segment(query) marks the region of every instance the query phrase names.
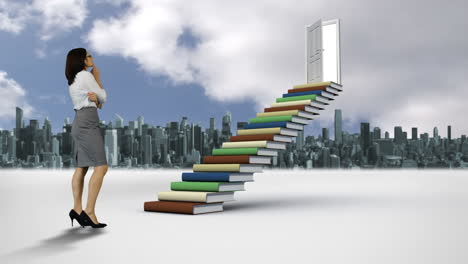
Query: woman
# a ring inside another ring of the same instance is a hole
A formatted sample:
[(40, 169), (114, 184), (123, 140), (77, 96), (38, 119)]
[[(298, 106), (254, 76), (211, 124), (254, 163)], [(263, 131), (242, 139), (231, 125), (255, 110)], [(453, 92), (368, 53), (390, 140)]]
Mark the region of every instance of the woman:
[[(100, 131), (97, 108), (101, 109), (106, 100), (107, 95), (102, 85), (98, 68), (94, 65), (92, 56), (83, 48), (77, 48), (69, 51), (66, 62), (65, 74), (68, 81), (70, 95), (74, 105), (75, 117), (72, 126), (71, 134), (75, 145), (73, 157), (76, 163), (76, 167), (72, 181), (72, 188), (74, 200), (74, 207), (69, 214), (73, 227), (73, 219), (76, 219), (82, 227), (89, 226), (96, 228), (104, 228), (106, 224), (98, 222), (95, 212), (95, 203), (108, 167), (104, 147), (103, 138)], [(89, 183), (87, 206), (85, 210), (82, 210), (82, 197), (84, 182), (84, 178), (88, 170), (89, 166), (93, 166), (94, 170)], [(92, 66), (91, 72), (86, 71)]]

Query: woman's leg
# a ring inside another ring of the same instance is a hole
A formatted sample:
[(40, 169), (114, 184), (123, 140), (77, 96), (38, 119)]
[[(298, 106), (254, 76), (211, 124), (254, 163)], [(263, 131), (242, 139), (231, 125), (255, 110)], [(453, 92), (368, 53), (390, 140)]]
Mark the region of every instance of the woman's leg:
[(99, 166), (95, 167), (93, 173), (89, 182), (88, 195), (87, 205), (85, 211), (95, 224), (99, 223), (95, 214), (95, 206), (96, 202), (103, 180), (108, 168), (108, 165), (101, 165), (103, 166)]
[(72, 180), (72, 188), (74, 200), (74, 207), (73, 209), (79, 214), (81, 213), (82, 209), (82, 196), (84, 184), (84, 178), (88, 170), (88, 167), (83, 167), (81, 168), (79, 167), (75, 169)]

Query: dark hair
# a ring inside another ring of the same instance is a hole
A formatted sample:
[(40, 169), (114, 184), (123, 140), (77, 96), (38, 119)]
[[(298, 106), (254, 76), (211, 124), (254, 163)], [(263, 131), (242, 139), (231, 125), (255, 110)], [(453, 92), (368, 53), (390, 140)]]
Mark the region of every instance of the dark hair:
[(71, 85), (74, 81), (76, 74), (81, 71), (84, 70), (85, 66), (85, 62), (87, 52), (86, 49), (82, 48), (76, 48), (74, 49), (73, 49), (68, 52), (66, 60), (65, 75), (68, 81), (68, 85)]

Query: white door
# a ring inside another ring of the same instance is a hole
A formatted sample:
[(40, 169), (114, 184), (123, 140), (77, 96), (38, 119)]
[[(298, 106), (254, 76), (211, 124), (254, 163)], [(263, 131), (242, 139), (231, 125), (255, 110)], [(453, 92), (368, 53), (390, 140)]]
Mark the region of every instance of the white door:
[(320, 20), (315, 23), (307, 27), (307, 45), (306, 50), (307, 54), (306, 56), (307, 60), (307, 64), (306, 77), (307, 83), (315, 83), (323, 81), (323, 71), (322, 73), (323, 66), (322, 51), (323, 53), (322, 44), (322, 20)]

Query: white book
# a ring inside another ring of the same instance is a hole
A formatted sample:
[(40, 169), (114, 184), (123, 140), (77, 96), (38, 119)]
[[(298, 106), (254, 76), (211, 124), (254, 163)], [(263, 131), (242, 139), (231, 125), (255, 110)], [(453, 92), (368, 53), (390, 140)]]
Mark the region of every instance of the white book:
[(268, 141), (264, 140), (260, 140), (258, 141), (247, 141), (229, 142), (225, 142), (222, 144), (222, 148), (249, 148), (260, 147), (265, 148), (282, 149), (286, 149), (286, 143), (282, 142)]
[(287, 122), (286, 124), (286, 128), (288, 128), (298, 130), (303, 130), (304, 125), (299, 124), (291, 122)]
[(303, 117), (294, 116), (291, 118), (291, 122), (307, 125), (309, 120), (308, 119)]
[(188, 191), (166, 191), (164, 192), (158, 192), (158, 200), (163, 201), (176, 201), (199, 202), (210, 203), (231, 201), (234, 200), (234, 191), (226, 192), (210, 192)]

